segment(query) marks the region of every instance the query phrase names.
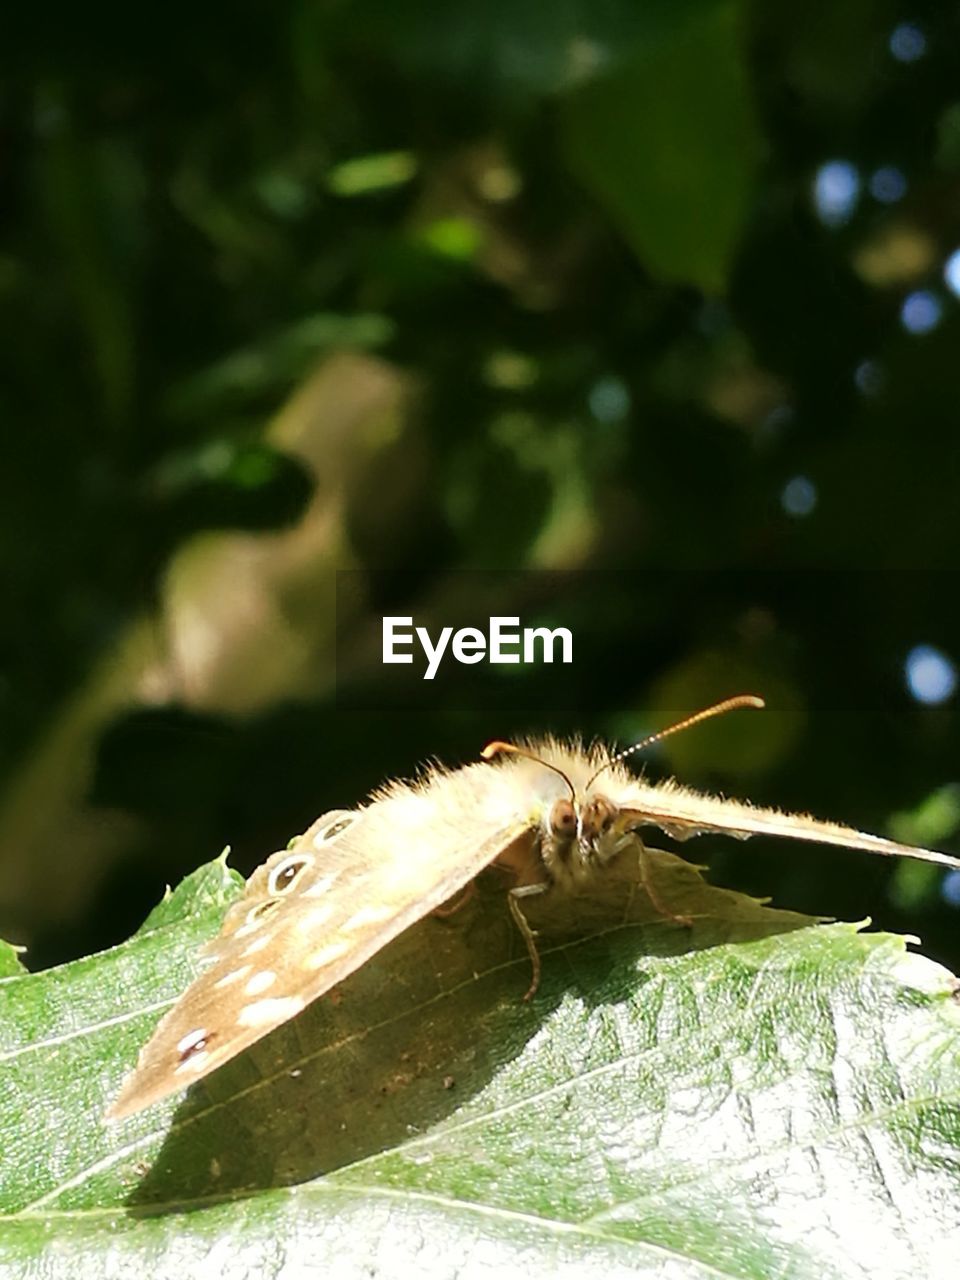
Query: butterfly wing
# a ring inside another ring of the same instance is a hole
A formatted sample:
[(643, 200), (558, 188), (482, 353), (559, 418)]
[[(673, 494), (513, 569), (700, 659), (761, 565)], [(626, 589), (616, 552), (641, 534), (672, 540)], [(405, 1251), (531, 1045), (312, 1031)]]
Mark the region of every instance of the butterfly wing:
[(886, 856), (908, 857), (960, 869), (960, 859), (941, 852), (904, 844), (804, 814), (787, 813), (735, 800), (698, 793), (671, 780), (655, 785), (632, 780), (618, 787), (612, 798), (628, 821), (638, 827), (651, 824), (680, 841), (705, 833), (719, 833), (743, 839), (756, 835), (767, 835), (862, 850)]
[(531, 824), (489, 794), (487, 783), (498, 771), (475, 765), (449, 774), (436, 773), (415, 788), (397, 783), (363, 810), (328, 812), (286, 850), (274, 855), (251, 877), (244, 897), (227, 913), (221, 933), (207, 949), (209, 964), (157, 1026), (106, 1115), (111, 1120), (129, 1115), (209, 1074), (339, 983), (406, 928), (451, 897), (502, 852), (529, 834)]

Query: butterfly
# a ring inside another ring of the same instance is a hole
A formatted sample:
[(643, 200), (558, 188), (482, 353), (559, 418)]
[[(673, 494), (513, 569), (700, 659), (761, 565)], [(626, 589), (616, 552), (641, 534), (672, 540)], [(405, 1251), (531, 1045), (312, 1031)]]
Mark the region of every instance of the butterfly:
[(207, 949), (207, 966), (162, 1019), (107, 1112), (107, 1119), (124, 1118), (202, 1079), (337, 985), (408, 927), (466, 892), (479, 872), (496, 863), (515, 878), (506, 900), (530, 955), (534, 975), (525, 998), (535, 994), (541, 969), (535, 938), (522, 910), (523, 899), (550, 891), (577, 893), (629, 850), (636, 852), (640, 881), (658, 912), (681, 925), (692, 923), (661, 902), (646, 870), (644, 832), (652, 827), (679, 841), (704, 833), (720, 833), (742, 839), (761, 834), (909, 857), (960, 869), (960, 859), (936, 851), (912, 847), (834, 823), (696, 792), (671, 780), (650, 783), (625, 768), (626, 757), (680, 730), (738, 707), (763, 707), (762, 699), (743, 694), (711, 706), (621, 752), (546, 739), (519, 743), (492, 742), (483, 752), (483, 761), (452, 770), (432, 766), (417, 782), (390, 782), (358, 809), (328, 811), (286, 849), (271, 856), (248, 880), (243, 897), (227, 911), (220, 934)]

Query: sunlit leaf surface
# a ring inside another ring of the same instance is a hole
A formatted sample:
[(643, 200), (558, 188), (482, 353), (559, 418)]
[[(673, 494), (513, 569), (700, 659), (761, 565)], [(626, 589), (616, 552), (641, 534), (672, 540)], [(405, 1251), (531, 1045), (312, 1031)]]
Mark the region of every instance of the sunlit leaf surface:
[(342, 1275), (558, 1274), (693, 1277), (947, 1276), (960, 1242), (960, 1020), (953, 978), (893, 937), (810, 921), (704, 885), (691, 867), (664, 853), (655, 860), (660, 889), (695, 920), (690, 931), (664, 921), (621, 879), (588, 903), (542, 907), (543, 985), (534, 1002), (522, 1003), (527, 964), (494, 881), (457, 917), (427, 920), (390, 946), (341, 988), (189, 1093), (113, 1127), (100, 1114), (154, 1023), (194, 972), (196, 946), (212, 933), (239, 883), (219, 860), (189, 878), (128, 944), (61, 969), (0, 984), (3, 1041), (0, 1261), (4, 1276), (209, 1276), (229, 1267), (276, 1278), (315, 1268)]

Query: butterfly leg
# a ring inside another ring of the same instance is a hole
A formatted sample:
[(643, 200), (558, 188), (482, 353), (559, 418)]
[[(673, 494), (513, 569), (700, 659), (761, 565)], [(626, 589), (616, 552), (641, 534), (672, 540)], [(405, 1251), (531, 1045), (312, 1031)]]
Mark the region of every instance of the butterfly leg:
[(437, 918), (447, 918), (453, 915), (469, 903), (476, 891), (476, 880), (469, 883), (461, 895), (453, 900), (434, 908), (431, 914)]
[(660, 896), (654, 885), (649, 856), (649, 852), (641, 839), (637, 836), (638, 852), (638, 864), (641, 884), (655, 910), (666, 919), (689, 928), (694, 922), (690, 916), (679, 914), (670, 909)]
[(527, 897), (538, 896), (546, 891), (550, 887), (546, 882), (511, 887), (508, 894), (508, 903), (512, 917), (525, 941), (532, 966), (532, 978), (531, 983), (523, 999), (528, 1002), (537, 990), (540, 982), (541, 964), (535, 941), (535, 935), (521, 909), (520, 900)]

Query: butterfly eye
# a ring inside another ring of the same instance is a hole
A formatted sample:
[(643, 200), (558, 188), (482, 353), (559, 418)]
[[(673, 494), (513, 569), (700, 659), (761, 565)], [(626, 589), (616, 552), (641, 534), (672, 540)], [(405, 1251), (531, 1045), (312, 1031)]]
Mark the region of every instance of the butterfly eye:
[(301, 853), (297, 853), (286, 858), (282, 861), (271, 871), (268, 883), (268, 892), (272, 897), (288, 892), (305, 869), (313, 860)]
[(594, 840), (608, 833), (616, 820), (617, 810), (611, 802), (602, 797), (595, 797), (585, 809), (583, 817), (583, 826), (584, 834), (588, 840)]
[(577, 829), (577, 815), (574, 806), (569, 799), (559, 799), (554, 804), (550, 814), (550, 827), (553, 834), (559, 836), (571, 836), (575, 834)]

